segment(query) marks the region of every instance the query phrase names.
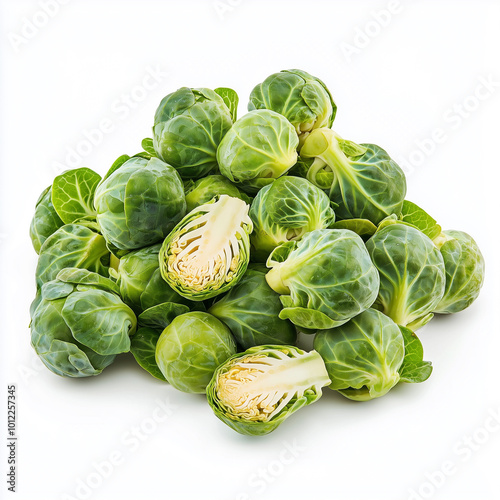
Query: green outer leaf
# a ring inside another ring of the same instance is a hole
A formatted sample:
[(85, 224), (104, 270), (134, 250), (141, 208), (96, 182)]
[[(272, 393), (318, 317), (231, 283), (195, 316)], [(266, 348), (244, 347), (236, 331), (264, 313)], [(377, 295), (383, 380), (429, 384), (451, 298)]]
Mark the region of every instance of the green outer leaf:
[(401, 220), (409, 223), (421, 231), (432, 240), (439, 236), (441, 232), (441, 227), (433, 218), (417, 205), (407, 200), (404, 200), (400, 217)]
[(103, 178), (101, 182), (105, 180), (112, 174), (117, 170), (127, 161), (131, 158), (130, 156), (125, 154), (126, 155), (122, 155), (116, 159), (109, 169), (106, 174)]
[(69, 284), (74, 284), (91, 285), (97, 288), (114, 293), (119, 296), (120, 294), (119, 289), (116, 283), (110, 279), (102, 276), (97, 273), (89, 271), (84, 269), (68, 267), (60, 271), (57, 275), (56, 279)]
[(171, 302), (167, 302), (165, 303), (159, 304), (147, 309), (138, 316), (138, 324), (142, 327), (147, 327), (162, 331), (175, 319), (173, 318), (189, 312), (189, 307), (185, 305)]
[(372, 236), (376, 232), (377, 228), (372, 222), (366, 219), (344, 219), (346, 220), (337, 221), (333, 223), (330, 227), (332, 229), (345, 229), (350, 230), (354, 232), (360, 236), (365, 240)]
[(145, 327), (140, 327), (131, 339), (130, 351), (139, 365), (154, 377), (165, 382), (166, 380), (157, 365), (155, 358), (156, 345), (160, 335), (159, 332), (151, 328)]
[(231, 88), (220, 87), (215, 89), (214, 88), (214, 92), (220, 96), (229, 110), (232, 118), (232, 121), (235, 122), (237, 118), (237, 111), (239, 100), (238, 94)]
[(361, 156), (367, 152), (367, 147), (358, 144), (352, 141), (343, 139), (339, 139), (339, 145), (345, 155), (351, 158), (355, 158)]
[(69, 224), (61, 227), (45, 241), (41, 248), (36, 271), (36, 286), (41, 287), (43, 283), (55, 279), (60, 270), (69, 267), (76, 267), (90, 270), (107, 277), (110, 255), (103, 236), (82, 225), (76, 224)]
[(432, 362), (423, 361), (423, 348), (421, 343), (416, 334), (406, 327), (399, 326), (404, 339), (405, 353), (403, 362), (399, 369), (400, 377), (400, 382), (415, 383), (423, 382), (429, 378), (432, 372)]
[(347, 319), (336, 321), (330, 318), (325, 314), (319, 311), (302, 307), (287, 307), (287, 303), (293, 305), (293, 301), (290, 296), (281, 296), (280, 298), (284, 307), (279, 314), (280, 319), (287, 319), (296, 325), (301, 325), (299, 327), (314, 331), (324, 329), (333, 328), (341, 325), (347, 321)]
[(142, 140), (141, 145), (146, 152), (152, 157), (156, 157), (157, 156), (153, 145), (153, 139), (151, 138), (146, 138)]
[(101, 180), (101, 176), (92, 170), (87, 168), (80, 168), (67, 171), (55, 178), (52, 187), (52, 203), (59, 216), (65, 224), (70, 224), (84, 217), (95, 217), (96, 212), (93, 204), (95, 189)]
[(105, 291), (94, 289), (95, 290), (79, 291), (73, 292), (66, 300), (61, 312), (64, 320), (71, 330), (73, 337), (79, 342), (87, 346), (97, 353), (103, 355), (119, 354), (130, 350), (130, 335), (134, 333), (136, 328), (136, 318), (132, 310), (121, 301), (116, 295)]
[(45, 240), (64, 224), (57, 213), (52, 203), (51, 196), (52, 187), (48, 186), (41, 194), (36, 204), (35, 212), (31, 221), (29, 232), (33, 246), (37, 254), (39, 254), (41, 247)]
[(64, 283), (57, 279), (46, 282), (41, 288), (41, 297), (45, 300), (54, 300), (64, 298), (68, 296), (75, 288), (73, 284), (69, 283)]

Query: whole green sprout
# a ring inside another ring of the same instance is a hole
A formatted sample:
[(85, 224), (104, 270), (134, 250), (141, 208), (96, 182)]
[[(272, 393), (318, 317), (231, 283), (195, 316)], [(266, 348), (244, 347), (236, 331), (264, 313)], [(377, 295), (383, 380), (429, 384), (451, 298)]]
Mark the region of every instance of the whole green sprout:
[(272, 268), (266, 276), (267, 282), (276, 292), (281, 294), (280, 299), (284, 307), (279, 316), (283, 319), (289, 319), (297, 326), (309, 329), (323, 329), (332, 328), (343, 324), (372, 305), (377, 296), (379, 285), (379, 275), (370, 258), (362, 239), (352, 231), (340, 229), (323, 229), (306, 233), (300, 241), (286, 243), (275, 249), (268, 259), (267, 266)]
[(327, 87), (321, 80), (304, 71), (293, 69), (279, 72), (271, 75), (253, 89), (250, 95), (248, 110), (267, 109), (280, 113), (288, 119), (294, 127), (302, 144), (309, 133), (316, 128), (331, 127), (336, 113), (337, 108)]
[(292, 346), (263, 345), (254, 347), (231, 357), (217, 368), (206, 390), (207, 398), (216, 416), (234, 430), (242, 434), (251, 435), (264, 435), (270, 433), (297, 410), (318, 400), (322, 394), (322, 388), (330, 383), (324, 362), (316, 351), (307, 352)]
[(432, 312), (436, 309), (444, 294), (446, 281), (443, 257), (430, 238), (416, 228), (400, 223), (395, 223), (380, 227), (376, 234), (368, 240), (366, 245), (372, 260), (380, 274), (380, 290), (374, 306), (400, 325), (415, 330), (426, 324), (433, 316)]
[(159, 158), (176, 168), (182, 178), (200, 178), (214, 171), (217, 167), (216, 152), (220, 142), (232, 125), (232, 119), (230, 111), (221, 97), (212, 90), (205, 88), (192, 89), (184, 87), (164, 97), (155, 113), (153, 132), (153, 140), (154, 148)]
[(217, 158), (221, 173), (248, 193), (256, 193), (260, 189), (285, 173), (296, 163), (297, 157), (298, 138), (293, 127), (288, 120), (276, 112), (267, 110), (257, 110), (250, 112), (237, 120), (221, 142), (217, 151)]
[(195, 311), (177, 316), (163, 331), (156, 345), (156, 361), (159, 368), (169, 383), (180, 391), (192, 393), (204, 393), (217, 367), (236, 352), (236, 345), (229, 328), (213, 316), (205, 312)]
[(260, 190), (252, 203), (249, 214), (255, 227), (251, 235), (252, 255), (252, 260), (265, 262), (270, 253), (278, 246), (289, 241), (298, 241), (308, 232), (318, 229), (328, 228), (335, 220), (335, 214), (328, 196), (320, 189), (305, 179), (289, 176), (283, 176)]
[(433, 311), (437, 313), (455, 313), (463, 310), (470, 306), (477, 298), (484, 281), (485, 265), (484, 258), (476, 242), (470, 235), (461, 231), (448, 230), (443, 232), (435, 241), (439, 249), (444, 261), (446, 280), (445, 290), (442, 298)]
[(153, 244), (163, 240), (186, 213), (186, 204), (182, 182), (176, 170), (157, 158), (148, 159), (140, 157), (133, 157), (125, 162), (98, 185), (95, 194), (95, 206), (97, 213), (97, 220), (107, 241), (120, 250), (130, 250)]

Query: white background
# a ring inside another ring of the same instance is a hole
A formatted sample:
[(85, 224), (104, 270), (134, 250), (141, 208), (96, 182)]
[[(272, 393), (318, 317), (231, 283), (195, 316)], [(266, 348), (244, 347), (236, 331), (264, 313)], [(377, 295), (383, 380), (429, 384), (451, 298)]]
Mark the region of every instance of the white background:
[[(2, 478), (1, 497), (40, 500), (87, 498), (92, 500), (187, 499), (203, 498), (209, 500), (284, 499), (395, 500), (427, 497), (441, 500), (498, 499), (499, 423), (494, 424), (491, 415), (500, 413), (499, 376), (498, 199), (500, 88), (500, 4), (493, 1), (257, 1), (253, 0), (191, 1), (68, 1), (48, 18), (38, 1), (0, 1), (0, 150), (1, 316), (2, 424), (0, 435), (5, 436), (6, 383), (18, 384), (18, 494), (9, 493)], [(425, 384), (399, 386), (384, 398), (365, 403), (349, 402), (327, 388), (320, 402), (299, 412), (268, 437), (241, 437), (216, 419), (202, 396), (186, 395), (150, 377), (125, 355), (98, 377), (78, 380), (63, 379), (40, 367), (29, 343), (28, 308), (34, 293), (35, 254), (27, 234), (37, 195), (66, 167), (88, 166), (103, 174), (119, 154), (139, 152), (141, 139), (149, 136), (154, 112), (161, 98), (181, 86), (233, 87), (240, 93), (242, 115), (250, 90), (272, 72), (298, 67), (324, 79), (339, 106), (334, 128), (347, 139), (380, 144), (405, 168), (409, 183), (408, 198), (424, 206), (445, 228), (465, 230), (475, 237), (487, 261), (487, 276), (480, 298), (470, 309), (453, 317), (439, 317), (418, 332), (435, 372)], [(68, 151), (84, 150), (84, 158), (68, 160)], [(116, 458), (112, 471), (101, 463)], [(6, 458), (2, 456), (1, 477), (5, 478)], [(96, 144), (84, 146), (86, 132)], [(158, 80), (146, 78), (152, 67)], [(106, 131), (90, 133), (100, 125)]]

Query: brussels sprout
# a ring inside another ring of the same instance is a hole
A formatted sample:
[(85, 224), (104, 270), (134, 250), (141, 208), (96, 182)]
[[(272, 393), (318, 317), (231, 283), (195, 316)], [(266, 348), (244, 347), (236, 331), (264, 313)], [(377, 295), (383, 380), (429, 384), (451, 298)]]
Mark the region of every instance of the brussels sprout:
[(265, 261), (272, 250), (284, 242), (295, 240), (300, 240), (305, 233), (315, 230), (329, 227), (335, 221), (335, 214), (327, 195), (321, 190), (304, 178), (286, 176), (278, 179), (271, 184), (261, 189), (252, 203), (249, 214), (255, 227), (251, 235), (252, 260)]
[(368, 309), (337, 328), (319, 331), (314, 340), (314, 348), (322, 357), (325, 362), (329, 376), (332, 382), (330, 388), (339, 392), (350, 399), (363, 401), (383, 396), (394, 386), (399, 382), (400, 376), (398, 371), (403, 362), (404, 356), (404, 343), (402, 334), (397, 324), (380, 312), (372, 309)]
[(279, 295), (270, 288), (263, 273), (249, 270), (238, 284), (232, 288), (229, 292), (211, 306), (208, 312), (224, 322), (231, 330), (239, 346), (245, 349), (258, 345), (268, 344), (285, 345), (295, 344), (297, 336), (295, 328), (289, 321), (280, 319), (278, 315), (282, 308)]
[(307, 179), (320, 187), (325, 188), (327, 173), (330, 172), (330, 199), (339, 205), (335, 215), (342, 219), (362, 218), (377, 224), (385, 217), (392, 214), (400, 215), (406, 192), (406, 181), (404, 173), (383, 149), (373, 144), (364, 144), (358, 145), (350, 141), (344, 141), (334, 131), (327, 129), (319, 129), (312, 132), (307, 138), (301, 150), (301, 156), (315, 159), (308, 171)]
[(91, 218), (95, 220), (96, 213), (94, 206), (94, 198), (95, 190), (101, 179), (100, 175), (88, 168), (79, 168), (71, 170), (65, 172), (55, 178), (52, 187), (52, 202), (56, 211), (65, 224), (69, 224), (77, 221), (83, 218)]
[(191, 393), (204, 393), (217, 367), (236, 352), (236, 345), (228, 327), (212, 315), (204, 312), (195, 311), (178, 316), (163, 331), (157, 343), (156, 350), (156, 361), (159, 368), (166, 379), (172, 386), (181, 391)]
[(436, 243), (443, 258), (446, 276), (446, 283), (444, 295), (433, 311), (439, 313), (455, 313), (463, 310), (471, 305), (478, 296), (484, 280), (485, 265), (484, 259), (478, 246), (474, 239), (466, 233), (461, 231), (448, 230), (442, 232)]
[(129, 351), (130, 345), (129, 335), (135, 332), (136, 318), (132, 310), (122, 302), (118, 295), (116, 286), (111, 280), (85, 270), (69, 268), (58, 273), (57, 279), (45, 283), (41, 289), (41, 299), (32, 314), (31, 331), (31, 343), (43, 362), (52, 372), (62, 376), (77, 377), (97, 375), (114, 360), (116, 354)]
[(196, 301), (208, 299), (226, 291), (237, 283), (244, 273), (248, 265), (250, 249), (249, 236), (252, 230), (252, 223), (248, 215), (249, 206), (239, 199), (223, 195), (218, 199), (197, 207), (184, 218), (165, 239), (159, 254), (161, 274), (170, 286), (183, 297)]
[(162, 277), (160, 272), (158, 255), (162, 244), (158, 244), (130, 252), (121, 258), (119, 262), (118, 270), (116, 271), (110, 269), (110, 273), (115, 277), (120, 290), (120, 294), (124, 302), (132, 308), (136, 314), (154, 306), (166, 302), (172, 302), (186, 304), (188, 301), (175, 292), (165, 281)]
[(224, 176), (220, 175), (211, 175), (195, 181), (185, 189), (187, 208), (188, 213), (193, 210), (193, 209), (210, 201), (216, 196), (219, 196), (223, 194), (246, 201), (245, 203), (250, 204), (251, 200), (246, 194), (242, 192)]
[(418, 338), (409, 330), (404, 327), (404, 332), (388, 317), (375, 309), (368, 309), (337, 328), (319, 331), (314, 340), (314, 349), (323, 357), (331, 382), (330, 388), (353, 400), (364, 401), (383, 396), (399, 382), (422, 382), (428, 378), (432, 370), (431, 363), (422, 361), (423, 351)]
[(270, 76), (252, 90), (248, 107), (249, 111), (257, 109), (269, 109), (284, 115), (294, 127), (302, 143), (309, 133), (313, 130), (320, 127), (331, 127), (336, 113), (337, 108), (328, 89), (321, 80), (301, 70), (284, 70)]
[(350, 230), (323, 229), (309, 232), (298, 242), (290, 242), (276, 248), (268, 259), (267, 265), (272, 268), (266, 276), (268, 284), (278, 293), (282, 294), (280, 298), (284, 308), (278, 316), (283, 319), (290, 319), (295, 325), (308, 329), (325, 329), (339, 326), (371, 306), (377, 296), (379, 285), (379, 276), (371, 261), (362, 239)]
[(445, 290), (445, 269), (443, 259), (438, 249), (428, 237), (416, 228), (404, 224), (396, 223), (379, 227), (378, 231), (367, 243), (367, 248), (373, 262), (380, 274), (380, 288), (378, 297), (373, 307), (383, 312), (391, 318), (398, 324), (415, 330), (426, 324), (433, 317), (432, 313), (440, 302)]
[(248, 193), (255, 193), (261, 188), (287, 172), (296, 163), (298, 139), (292, 125), (280, 114), (267, 110), (257, 110), (248, 113), (237, 121), (221, 142), (217, 151), (217, 158), (221, 173), (237, 184)]
[(31, 222), (29, 231), (31, 240), (36, 253), (39, 254), (41, 247), (45, 240), (64, 224), (57, 213), (52, 203), (51, 196), (51, 185), (42, 192), (37, 202), (34, 215)]
[(283, 421), (300, 408), (318, 400), (322, 394), (321, 388), (331, 383), (321, 357), (316, 351), (306, 352), (292, 346), (282, 346), (266, 345), (253, 347), (242, 353), (234, 355), (222, 364), (215, 372), (206, 391), (208, 401), (216, 416), (234, 430), (242, 434), (251, 435), (265, 435), (276, 429)]
[(86, 269), (97, 273), (103, 276), (108, 276), (108, 270), (110, 259), (110, 253), (106, 246), (105, 238), (95, 230), (96, 224), (65, 224), (46, 239), (40, 250), (36, 273), (36, 281), (37, 287), (41, 287), (45, 282), (54, 280), (59, 272), (64, 268), (71, 267)]
[(204, 88), (192, 89), (184, 87), (164, 97), (155, 113), (153, 132), (153, 140), (154, 148), (159, 157), (176, 168), (182, 178), (198, 178), (206, 175), (217, 167), (216, 152), (219, 144), (232, 125), (231, 115), (223, 99), (212, 90)]
[(148, 159), (137, 157), (126, 161), (115, 170), (98, 185), (95, 195), (95, 205), (97, 212), (97, 220), (107, 241), (120, 250), (136, 249), (161, 241), (186, 213), (186, 205), (182, 182), (175, 169), (156, 158)]

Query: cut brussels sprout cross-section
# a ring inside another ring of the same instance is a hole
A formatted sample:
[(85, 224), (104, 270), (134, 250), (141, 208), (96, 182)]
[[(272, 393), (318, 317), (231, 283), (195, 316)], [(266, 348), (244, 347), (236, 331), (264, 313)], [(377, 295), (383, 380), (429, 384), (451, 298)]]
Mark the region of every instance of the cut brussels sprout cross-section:
[(303, 406), (313, 403), (321, 397), (323, 387), (331, 383), (324, 363), (321, 357), (316, 351), (306, 352), (291, 346), (278, 346), (268, 345), (254, 347), (230, 358), (218, 368), (207, 388), (207, 399), (217, 417), (235, 430), (243, 434), (260, 435), (269, 433), (294, 412)]
[[(311, 353), (302, 357), (289, 357), (281, 351), (275, 350), (275, 358), (260, 354), (250, 355), (237, 362), (226, 372), (220, 375), (217, 394), (231, 412), (249, 420), (262, 421), (268, 421), (285, 407), (293, 397), (302, 397), (305, 391), (309, 389), (309, 364), (305, 363), (306, 356), (312, 361), (318, 354)], [(288, 362), (287, 366), (288, 370), (283, 370), (283, 362)], [(302, 368), (296, 369), (296, 365)], [(327, 376), (325, 371), (325, 382)]]
[(218, 199), (197, 207), (187, 215), (164, 241), (160, 254), (160, 267), (163, 278), (181, 295), (192, 300), (204, 300), (226, 291), (241, 278), (247, 267), (249, 259), (249, 235), (252, 230), (252, 222), (248, 215), (249, 206), (242, 200), (223, 195)]

